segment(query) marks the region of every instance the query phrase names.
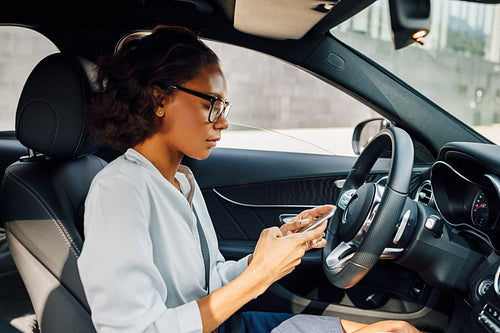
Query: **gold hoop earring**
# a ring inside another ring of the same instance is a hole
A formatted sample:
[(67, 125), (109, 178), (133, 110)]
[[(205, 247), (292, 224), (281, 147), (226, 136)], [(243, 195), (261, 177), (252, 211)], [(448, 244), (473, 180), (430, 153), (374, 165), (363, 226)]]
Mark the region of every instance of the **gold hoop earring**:
[(164, 111), (162, 109), (158, 109), (160, 110), (157, 110), (156, 115), (159, 117), (163, 117), (164, 115)]

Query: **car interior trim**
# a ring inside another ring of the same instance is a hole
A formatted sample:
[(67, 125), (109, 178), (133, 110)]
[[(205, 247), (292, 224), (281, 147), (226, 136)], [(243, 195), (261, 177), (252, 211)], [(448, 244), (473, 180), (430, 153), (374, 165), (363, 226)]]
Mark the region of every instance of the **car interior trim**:
[(244, 207), (259, 208), (312, 208), (317, 207), (314, 205), (288, 205), (284, 204), (262, 205), (251, 204), (239, 202), (226, 197), (219, 192), (215, 189), (211, 189), (217, 196), (226, 201), (233, 204)]
[(498, 177), (494, 175), (490, 174), (485, 174), (484, 176), (491, 182), (495, 189), (498, 195), (500, 196), (500, 181)]
[(500, 264), (495, 274), (494, 283), (494, 289), (497, 295), (500, 296), (500, 284), (499, 286), (500, 280)]

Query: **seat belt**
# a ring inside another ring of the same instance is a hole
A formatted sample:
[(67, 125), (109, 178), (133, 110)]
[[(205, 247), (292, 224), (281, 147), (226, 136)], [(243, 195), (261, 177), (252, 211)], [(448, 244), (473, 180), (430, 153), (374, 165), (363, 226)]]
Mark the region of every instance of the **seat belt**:
[(197, 222), (197, 228), (199, 236), (201, 248), (202, 253), (204, 262), (205, 270), (205, 277), (206, 287), (209, 295), (210, 293), (210, 259), (208, 243), (199, 218), (195, 208), (193, 204), (193, 211), (195, 215)]

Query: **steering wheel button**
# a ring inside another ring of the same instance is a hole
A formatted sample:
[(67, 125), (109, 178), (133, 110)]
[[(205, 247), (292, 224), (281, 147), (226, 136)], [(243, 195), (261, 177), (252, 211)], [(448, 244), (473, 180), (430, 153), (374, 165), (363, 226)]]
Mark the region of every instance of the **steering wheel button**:
[(434, 215), (430, 215), (425, 221), (425, 225), (424, 223), (425, 228), (431, 231), (434, 237), (439, 238), (442, 236), (443, 232), (443, 222), (439, 217)]
[(437, 220), (434, 216), (430, 216), (426, 219), (425, 224), (425, 228), (432, 231), (436, 225), (437, 221)]

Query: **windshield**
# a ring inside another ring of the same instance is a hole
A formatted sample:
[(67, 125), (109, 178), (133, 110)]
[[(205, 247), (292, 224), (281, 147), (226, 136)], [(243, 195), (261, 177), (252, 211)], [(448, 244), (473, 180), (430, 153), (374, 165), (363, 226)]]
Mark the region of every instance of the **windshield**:
[(431, 1), (431, 26), (429, 35), (423, 39), (423, 45), (415, 44), (399, 50), (394, 50), (391, 37), (391, 27), (388, 1), (378, 1), (351, 19), (330, 31), (333, 35), (372, 59), (405, 81), (440, 106), (494, 142), (500, 145), (500, 4), (485, 4), (462, 1)]

